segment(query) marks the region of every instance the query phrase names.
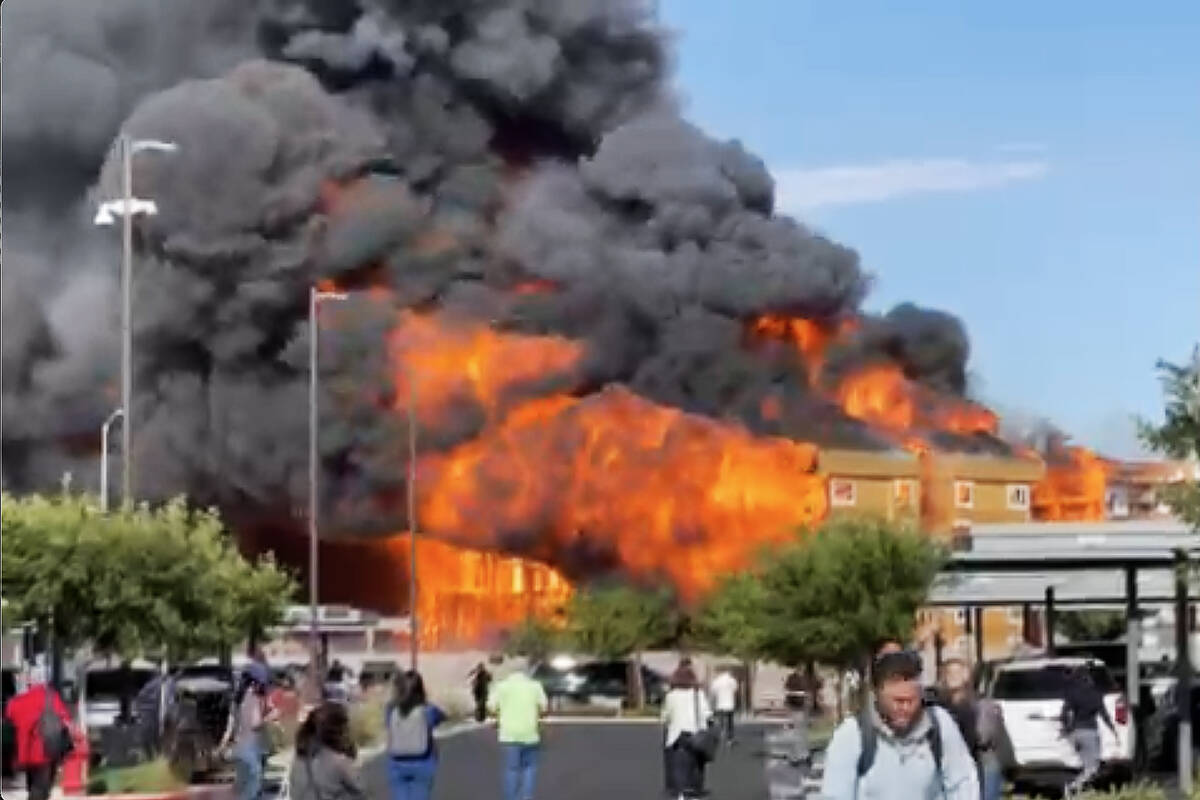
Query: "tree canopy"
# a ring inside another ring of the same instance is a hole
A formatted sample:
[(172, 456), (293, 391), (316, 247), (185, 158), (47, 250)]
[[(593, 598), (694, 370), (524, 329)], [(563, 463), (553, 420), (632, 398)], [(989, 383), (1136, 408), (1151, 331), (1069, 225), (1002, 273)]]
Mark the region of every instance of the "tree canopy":
[(295, 582), (268, 557), (252, 562), (240, 556), (215, 511), (191, 510), (181, 498), (156, 508), (145, 506), (104, 514), (86, 497), (15, 497), (3, 496), (0, 556), (8, 619), (52, 621), (56, 636), (69, 647), (88, 643), (95, 651), (127, 658), (160, 653), (174, 660), (213, 653), (277, 623), (295, 590)]
[(543, 661), (562, 643), (563, 631), (546, 620), (533, 616), (528, 616), (510, 631), (506, 640), (504, 650), (507, 655), (524, 657), (534, 661)]
[(826, 522), (815, 531), (803, 531), (794, 541), (769, 551), (754, 569), (723, 581), (702, 608), (695, 625), (703, 640), (721, 650), (742, 658), (763, 657), (791, 665), (814, 661), (844, 668), (858, 665), (875, 642), (886, 637), (905, 639), (911, 634), (916, 610), (926, 601), (929, 587), (944, 559), (940, 548), (913, 526), (872, 518), (839, 517)]
[(568, 606), (568, 630), (573, 644), (581, 650), (609, 659), (622, 658), (668, 641), (678, 631), (678, 618), (673, 595), (665, 590), (649, 590), (618, 584), (616, 585), (584, 588), (573, 596)]
[[(1143, 442), (1154, 452), (1176, 459), (1194, 459), (1200, 457), (1200, 344), (1193, 349), (1191, 362), (1183, 365), (1160, 360), (1157, 366), (1165, 397), (1164, 420), (1158, 424), (1145, 420), (1139, 421), (1139, 435)], [(1180, 518), (1200, 531), (1200, 485), (1192, 480), (1163, 488), (1162, 498)]]

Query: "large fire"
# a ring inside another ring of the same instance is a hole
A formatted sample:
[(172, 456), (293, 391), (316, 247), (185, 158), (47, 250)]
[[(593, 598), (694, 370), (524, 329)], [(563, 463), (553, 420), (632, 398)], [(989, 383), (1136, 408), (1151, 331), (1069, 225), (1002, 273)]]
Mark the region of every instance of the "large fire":
[[(498, 640), (506, 630), (528, 617), (558, 618), (572, 594), (572, 586), (560, 572), (544, 564), (491, 551), (463, 548), (425, 537), (417, 537), (418, 570), (420, 575), (417, 616), (420, 641), (423, 647), (440, 648)], [(406, 574), (412, 543), (408, 535), (400, 535), (389, 540), (387, 545), (395, 561), (404, 563)]]
[(1087, 448), (1073, 447), (1066, 450), (1065, 455), (1048, 461), (1045, 478), (1034, 486), (1031, 501), (1034, 512), (1037, 518), (1054, 521), (1078, 521), (1101, 520), (1105, 518), (1105, 498), (1110, 466)]
[(525, 405), (502, 423), (447, 456), (422, 467), (427, 479), (419, 489), (423, 529), (453, 541), (491, 548), (524, 550), (550, 561), (589, 570), (619, 568), (643, 579), (668, 578), (685, 597), (696, 597), (722, 573), (743, 566), (762, 544), (787, 538), (800, 526), (821, 520), (826, 510), (825, 485), (815, 474), (816, 447), (785, 440), (757, 438), (740, 428), (656, 405), (615, 387), (583, 400), (559, 396)]

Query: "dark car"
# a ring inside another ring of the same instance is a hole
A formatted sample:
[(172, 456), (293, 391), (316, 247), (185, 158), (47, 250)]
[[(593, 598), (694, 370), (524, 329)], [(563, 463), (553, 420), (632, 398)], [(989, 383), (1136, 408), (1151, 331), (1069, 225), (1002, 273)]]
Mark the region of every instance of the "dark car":
[[(598, 697), (623, 700), (629, 698), (631, 694), (629, 685), (630, 669), (630, 662), (626, 660), (588, 662), (570, 671), (565, 678), (567, 693), (574, 698), (584, 700), (590, 697)], [(660, 705), (665, 697), (667, 690), (667, 682), (661, 675), (643, 665), (641, 672), (646, 701), (649, 705)]]
[[(1174, 770), (1178, 760), (1178, 740), (1180, 716), (1178, 709), (1178, 688), (1173, 684), (1164, 695), (1162, 701), (1145, 722), (1146, 756), (1151, 766), (1158, 769)], [(1194, 753), (1200, 750), (1200, 685), (1193, 685), (1191, 689), (1192, 746)]]

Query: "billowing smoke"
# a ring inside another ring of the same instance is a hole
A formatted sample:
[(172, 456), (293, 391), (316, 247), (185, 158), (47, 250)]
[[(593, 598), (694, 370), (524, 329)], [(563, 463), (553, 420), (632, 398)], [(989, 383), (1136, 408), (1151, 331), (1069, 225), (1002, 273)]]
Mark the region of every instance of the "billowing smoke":
[[(117, 400), (117, 234), (90, 227), (93, 205), (120, 190), (117, 133), (175, 141), (178, 153), (137, 155), (134, 193), (156, 199), (160, 214), (136, 222), (135, 358), (138, 492), (147, 498), (179, 492), (232, 509), (296, 510), (305, 499), (308, 289), (320, 280), (367, 291), (324, 309), (321, 353), (323, 486), (339, 532), (391, 531), (401, 524), (406, 430), (388, 344), (402, 308), (430, 311), (517, 335), (557, 336), (583, 343), (584, 356), (571, 370), (521, 385), (520, 392), (591, 394), (614, 381), (653, 401), (797, 439), (876, 447), (889, 443), (833, 407), (787, 347), (747, 346), (747, 323), (768, 313), (830, 322), (858, 317), (860, 327), (832, 352), (824, 380), (876, 360), (899, 365), (908, 379), (954, 395), (965, 392), (966, 335), (957, 319), (906, 304), (877, 319), (858, 313), (870, 283), (854, 252), (773, 211), (774, 184), (763, 163), (737, 143), (716, 141), (683, 119), (668, 87), (667, 42), (643, 0), (143, 0), (8, 0), (3, 25), (6, 189), (3, 364), (5, 482), (20, 489), (54, 485), (65, 469), (86, 485), (95, 473), (96, 431)], [(424, 449), (445, 449), (476, 435), (486, 421), (471, 404), (421, 440)]]

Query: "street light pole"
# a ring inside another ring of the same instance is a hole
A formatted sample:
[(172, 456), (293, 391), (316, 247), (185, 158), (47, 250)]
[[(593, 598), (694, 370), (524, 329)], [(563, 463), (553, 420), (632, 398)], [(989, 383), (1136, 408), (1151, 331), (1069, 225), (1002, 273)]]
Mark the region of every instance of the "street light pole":
[(318, 378), (318, 351), (319, 347), (318, 306), (323, 299), (343, 300), (348, 297), (345, 293), (323, 292), (312, 286), (309, 295), (309, 318), (310, 340), (309, 367), (309, 510), (308, 514), (309, 540), (310, 672), (310, 688), (313, 703), (319, 700), (320, 673), (319, 664), (320, 647), (318, 614), (319, 558), (319, 502), (318, 423), (319, 419)]
[(419, 639), (418, 594), (418, 570), (417, 566), (418, 552), (417, 540), (419, 528), (416, 511), (416, 474), (417, 426), (415, 372), (410, 368), (408, 372), (409, 393), (408, 402), (408, 448), (406, 510), (410, 540), (409, 593), (410, 627), (410, 669), (414, 671), (418, 670)]
[(123, 410), (119, 408), (114, 410), (104, 422), (101, 429), (101, 464), (100, 487), (100, 503), (102, 512), (107, 512), (109, 508), (108, 473), (109, 445), (109, 433), (111, 425), (119, 418), (123, 417)]
[(98, 225), (112, 225), (114, 213), (122, 216), (122, 257), (121, 274), (122, 296), (121, 331), (121, 406), (124, 416), (122, 431), (122, 506), (127, 508), (133, 503), (132, 402), (132, 343), (133, 215), (138, 214), (157, 214), (157, 205), (151, 200), (143, 200), (133, 197), (133, 155), (146, 149), (170, 154), (179, 148), (175, 143), (151, 139), (133, 139), (123, 133), (119, 138), (122, 180), (122, 196), (120, 200), (102, 202), (97, 210), (94, 222)]
[(132, 169), (133, 146), (129, 136), (121, 135), (121, 141), (123, 206), (126, 212), (122, 215), (122, 258), (121, 281), (122, 285), (121, 406), (124, 412), (124, 422), (122, 426), (122, 507), (128, 509), (133, 501), (132, 403), (132, 244), (133, 202)]

